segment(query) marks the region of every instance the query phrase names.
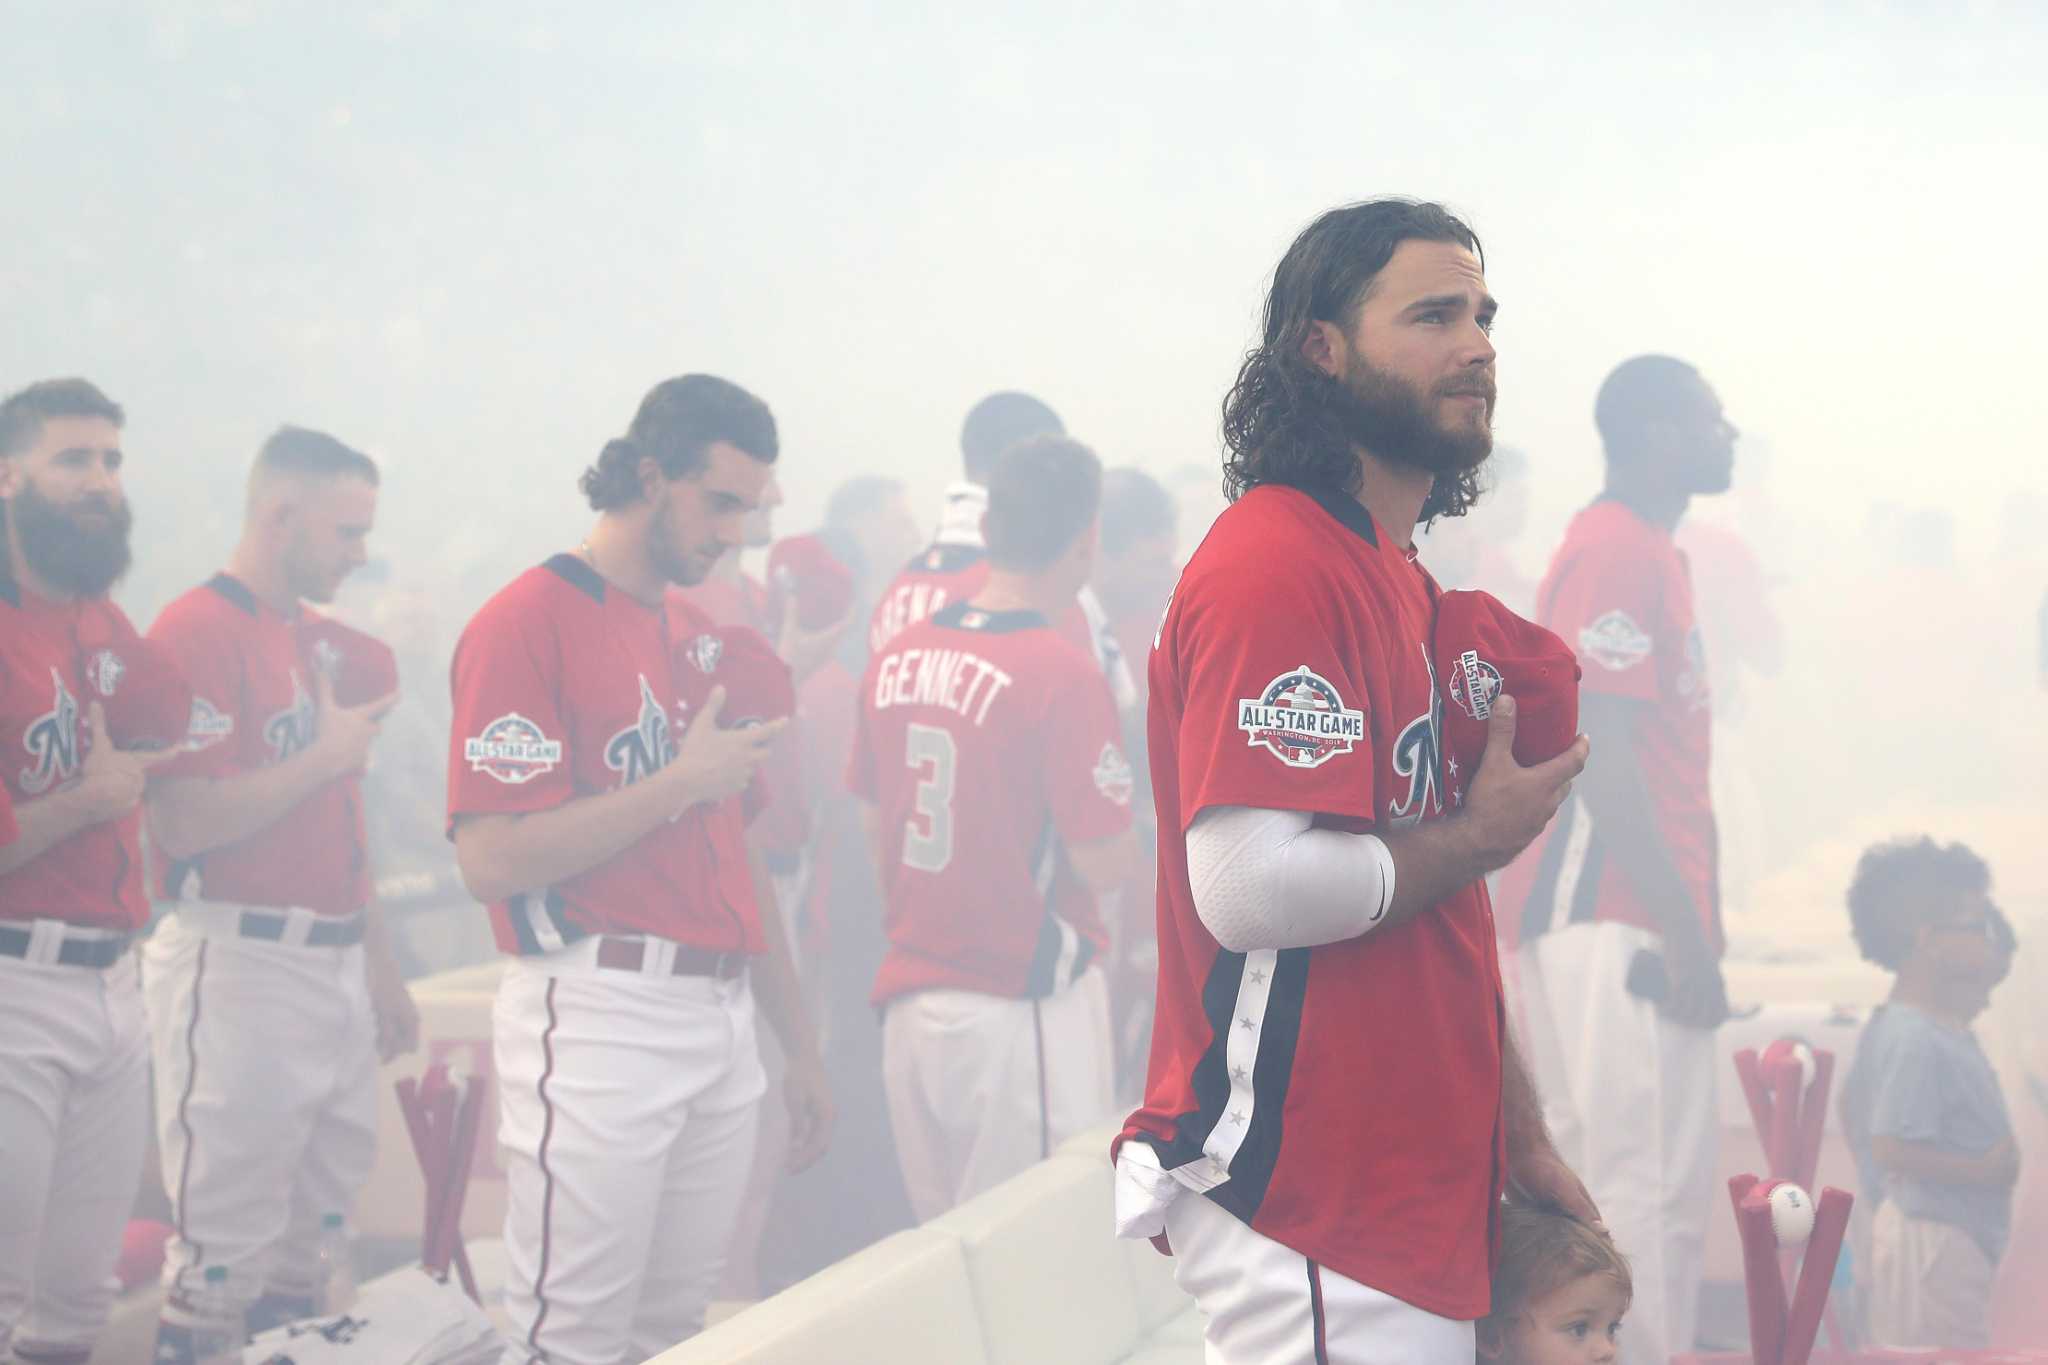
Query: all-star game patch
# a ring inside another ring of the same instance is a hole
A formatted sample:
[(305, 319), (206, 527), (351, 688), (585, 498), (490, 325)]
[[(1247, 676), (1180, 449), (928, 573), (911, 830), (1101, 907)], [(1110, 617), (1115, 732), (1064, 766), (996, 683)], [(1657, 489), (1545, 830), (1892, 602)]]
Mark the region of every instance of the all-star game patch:
[(1465, 650), (1460, 655), (1448, 681), (1448, 690), (1453, 701), (1467, 714), (1477, 721), (1489, 719), (1495, 701), (1502, 689), (1502, 676), (1494, 666), (1481, 658), (1476, 650)]
[(543, 775), (560, 764), (563, 744), (547, 737), (533, 721), (513, 711), (490, 722), (479, 735), (465, 740), (464, 756), (472, 768), (508, 785), (520, 785)]
[(1349, 751), (1366, 739), (1364, 712), (1346, 707), (1333, 684), (1305, 664), (1270, 681), (1259, 698), (1238, 700), (1238, 728), (1246, 734), (1249, 747), (1264, 747), (1289, 767), (1314, 768)]
[(1632, 668), (1651, 656), (1654, 648), (1653, 640), (1626, 612), (1616, 609), (1602, 615), (1581, 630), (1577, 639), (1582, 653), (1608, 670), (1618, 672)]
[(1129, 806), (1133, 796), (1135, 780), (1132, 766), (1114, 743), (1105, 743), (1092, 772), (1093, 780), (1098, 791), (1107, 799), (1119, 806)]

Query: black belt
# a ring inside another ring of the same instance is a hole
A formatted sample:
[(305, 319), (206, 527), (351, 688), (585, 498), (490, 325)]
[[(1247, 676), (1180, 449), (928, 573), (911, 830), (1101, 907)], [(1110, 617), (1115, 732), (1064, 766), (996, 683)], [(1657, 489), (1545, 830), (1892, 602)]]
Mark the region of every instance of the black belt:
[[(58, 965), (102, 969), (114, 966), (127, 951), (132, 941), (132, 935), (122, 934), (112, 938), (80, 938), (66, 935), (60, 945), (56, 961)], [(0, 924), (0, 955), (27, 959), (34, 936), (31, 931)]]
[[(677, 976), (705, 976), (725, 980), (735, 979), (746, 971), (750, 958), (746, 953), (709, 950), (678, 944), (669, 974)], [(643, 970), (649, 945), (642, 937), (606, 936), (599, 941), (596, 964), (604, 968), (637, 972)]]
[[(342, 918), (322, 917), (315, 920), (308, 930), (303, 944), (310, 947), (345, 947), (360, 943), (364, 936), (364, 916), (360, 913)], [(244, 910), (239, 919), (238, 931), (241, 937), (274, 942), (282, 941), (288, 920), (286, 915), (259, 910)]]

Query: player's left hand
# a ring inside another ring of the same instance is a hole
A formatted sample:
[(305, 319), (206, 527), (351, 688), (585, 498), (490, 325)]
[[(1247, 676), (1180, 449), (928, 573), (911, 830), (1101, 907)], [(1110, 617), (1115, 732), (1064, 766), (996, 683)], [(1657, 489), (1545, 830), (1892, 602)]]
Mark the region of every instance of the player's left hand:
[(1509, 1154), (1509, 1183), (1514, 1194), (1525, 1203), (1559, 1209), (1584, 1223), (1604, 1229), (1605, 1225), (1597, 1207), (1583, 1183), (1547, 1141), (1525, 1152)]
[(409, 989), (394, 971), (388, 975), (373, 972), (370, 984), (372, 1005), (380, 1061), (387, 1063), (402, 1055), (408, 1055), (418, 1051), (420, 1032), (420, 1014)]
[(785, 1076), (785, 1100), (790, 1122), (790, 1132), (787, 1169), (792, 1173), (804, 1170), (821, 1158), (828, 1146), (836, 1115), (829, 1080), (821, 1058), (814, 1052), (807, 1057), (790, 1059)]

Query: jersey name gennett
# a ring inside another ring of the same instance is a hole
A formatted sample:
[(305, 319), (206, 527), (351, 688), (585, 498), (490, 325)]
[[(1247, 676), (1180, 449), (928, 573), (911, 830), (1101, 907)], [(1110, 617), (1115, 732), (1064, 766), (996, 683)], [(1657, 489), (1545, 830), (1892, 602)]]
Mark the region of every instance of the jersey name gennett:
[(986, 720), (991, 704), (1015, 681), (1009, 673), (968, 651), (949, 649), (909, 649), (885, 657), (877, 671), (873, 705), (879, 710), (894, 706), (927, 705), (954, 711), (979, 726)]

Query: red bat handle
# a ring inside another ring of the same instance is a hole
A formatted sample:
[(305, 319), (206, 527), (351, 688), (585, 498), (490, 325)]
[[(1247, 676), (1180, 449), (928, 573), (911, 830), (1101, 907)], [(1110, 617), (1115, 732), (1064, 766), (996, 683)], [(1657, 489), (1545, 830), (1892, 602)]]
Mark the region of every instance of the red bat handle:
[(1757, 1050), (1745, 1048), (1735, 1053), (1733, 1060), (1751, 1115), (1754, 1128), (1760, 1143), (1767, 1144), (1772, 1127), (1771, 1100), (1761, 1072)]
[(1772, 1229), (1768, 1201), (1758, 1188), (1753, 1188), (1738, 1202), (1737, 1217), (1744, 1262), (1753, 1365), (1782, 1365), (1788, 1313), (1786, 1293), (1780, 1271), (1776, 1239)]
[(1807, 1245), (1796, 1292), (1790, 1308), (1781, 1365), (1806, 1365), (1818, 1336), (1854, 1200), (1848, 1193), (1831, 1187), (1823, 1191), (1817, 1205), (1814, 1228)]
[(1815, 1073), (1813, 1081), (1802, 1098), (1800, 1167), (1795, 1177), (1804, 1188), (1810, 1191), (1816, 1187), (1820, 1150), (1824, 1139), (1830, 1095), (1835, 1066), (1835, 1056), (1831, 1051), (1815, 1050)]
[(1772, 1126), (1768, 1136), (1766, 1154), (1772, 1179), (1797, 1180), (1801, 1162), (1800, 1133), (1801, 1074), (1797, 1063), (1786, 1057), (1772, 1067), (1769, 1076), (1772, 1094)]

